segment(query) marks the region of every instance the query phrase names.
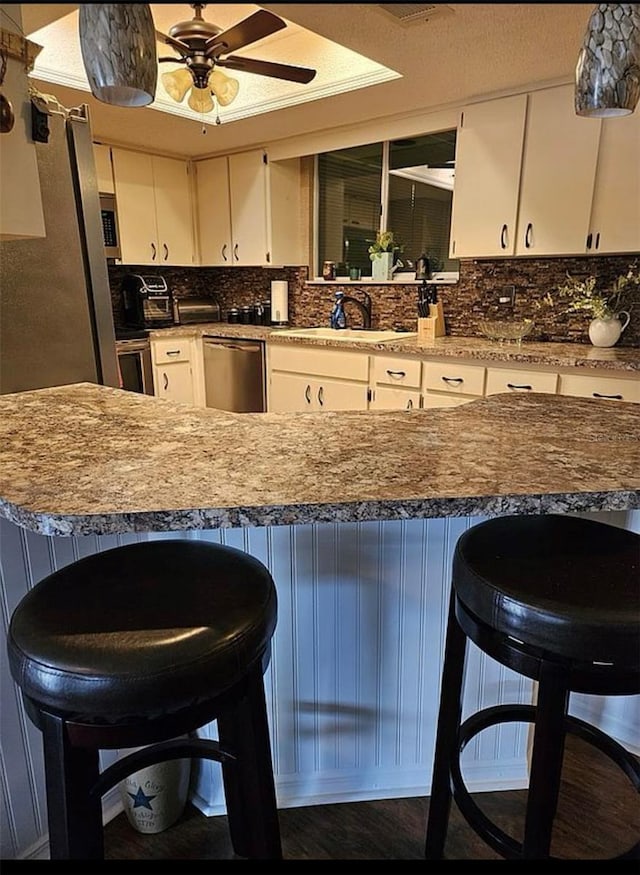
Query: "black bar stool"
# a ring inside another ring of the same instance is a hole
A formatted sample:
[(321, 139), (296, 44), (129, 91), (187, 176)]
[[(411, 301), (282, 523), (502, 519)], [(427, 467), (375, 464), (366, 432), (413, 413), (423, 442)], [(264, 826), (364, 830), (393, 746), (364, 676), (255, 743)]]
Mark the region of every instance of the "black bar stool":
[[(20, 689), (28, 715), (43, 737), (51, 859), (102, 859), (104, 855), (101, 796), (129, 774), (157, 762), (186, 757), (201, 757), (221, 762), (229, 827), (235, 854), (251, 858), (282, 858), (263, 680), (277, 619), (277, 602), (274, 581), (262, 563), (242, 551), (201, 541), (168, 539), (131, 544), (86, 557), (46, 577), (24, 597), (13, 612), (8, 635), (8, 652), (12, 676)], [(145, 746), (128, 755), (99, 773), (99, 750)], [(219, 741), (174, 737), (189, 733), (216, 719)]]
[[(570, 692), (610, 696), (640, 693), (640, 535), (602, 523), (569, 516), (504, 516), (473, 526), (458, 539), (453, 558), (452, 583), (425, 851), (429, 860), (443, 857), (452, 796), (468, 823), (496, 852), (509, 859), (550, 859), (551, 836), (557, 805), (566, 732), (574, 733), (600, 749), (622, 769), (636, 788), (640, 791), (640, 769), (636, 758), (598, 728), (567, 714)], [(534, 728), (523, 842), (515, 840), (484, 815), (465, 787), (460, 765), (461, 751), (478, 732), (498, 723), (518, 721), (534, 723)], [(461, 724), (466, 648), (469, 639), (496, 661), (538, 682), (536, 705), (498, 705), (473, 714)], [(640, 850), (639, 842), (618, 859), (636, 859)]]

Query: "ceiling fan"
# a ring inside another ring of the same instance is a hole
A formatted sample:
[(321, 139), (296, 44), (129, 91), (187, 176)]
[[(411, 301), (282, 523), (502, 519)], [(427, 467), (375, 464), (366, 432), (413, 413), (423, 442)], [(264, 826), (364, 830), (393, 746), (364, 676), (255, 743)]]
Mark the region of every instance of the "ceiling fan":
[(179, 22), (171, 27), (168, 35), (156, 30), (156, 38), (176, 51), (179, 56), (159, 57), (158, 62), (170, 62), (185, 65), (183, 69), (162, 74), (162, 81), (169, 95), (177, 102), (181, 102), (190, 88), (189, 106), (197, 112), (210, 112), (214, 107), (212, 93), (221, 106), (226, 106), (236, 97), (239, 87), (238, 81), (225, 75), (219, 67), (305, 84), (315, 78), (316, 70), (239, 56), (231, 53), (287, 27), (285, 21), (265, 10), (258, 11), (225, 30), (203, 18), (202, 11), (207, 4), (192, 3), (195, 14), (192, 20)]

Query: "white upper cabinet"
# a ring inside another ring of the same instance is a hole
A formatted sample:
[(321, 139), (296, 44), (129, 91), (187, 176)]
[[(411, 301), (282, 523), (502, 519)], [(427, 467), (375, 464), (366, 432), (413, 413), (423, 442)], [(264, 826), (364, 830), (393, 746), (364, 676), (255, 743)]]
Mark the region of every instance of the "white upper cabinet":
[(111, 148), (106, 145), (94, 143), (93, 148), (98, 187), (99, 193), (110, 194), (114, 194), (114, 189), (113, 174), (111, 160)]
[(461, 112), (457, 143), (450, 257), (546, 256), (635, 251), (640, 248), (640, 201), (638, 177), (640, 173), (640, 119), (637, 114), (628, 118), (606, 120), (578, 117), (574, 110), (574, 85), (565, 85), (469, 105)]
[(188, 168), (185, 161), (112, 148), (112, 160), (122, 259), (123, 263), (154, 265), (193, 265), (193, 252), (192, 215)]
[(591, 217), (585, 251), (593, 253), (620, 253), (640, 251), (640, 112), (636, 111), (629, 116), (604, 119), (602, 125), (595, 187)]
[(518, 224), (515, 255), (560, 255), (583, 254), (585, 250), (595, 179), (601, 123), (600, 119), (587, 119), (576, 115), (574, 107), (574, 85), (567, 85), (529, 93), (522, 173)]
[(461, 112), (456, 147), (455, 181), (452, 210), (451, 258), (514, 255), (515, 248), (518, 195), (527, 102), (527, 96), (523, 94), (468, 106)]
[(263, 150), (253, 150), (224, 157), (201, 160), (196, 163), (196, 193), (201, 265), (241, 266), (246, 265), (301, 264), (300, 197), (300, 175), (298, 159), (270, 165)]
[(228, 158), (224, 157), (201, 160), (196, 163), (196, 194), (200, 261), (201, 265), (216, 265), (229, 266), (232, 262), (232, 240), (229, 189)]

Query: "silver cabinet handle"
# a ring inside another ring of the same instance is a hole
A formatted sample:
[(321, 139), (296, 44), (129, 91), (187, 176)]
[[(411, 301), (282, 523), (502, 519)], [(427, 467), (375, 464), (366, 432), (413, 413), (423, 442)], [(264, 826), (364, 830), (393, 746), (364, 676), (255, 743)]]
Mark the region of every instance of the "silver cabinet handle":
[(168, 261), (169, 251), (168, 247), (166, 243), (163, 243), (164, 255), (164, 261)]
[(165, 372), (163, 372), (164, 382), (164, 390), (166, 391), (168, 388), (169, 383), (167, 373)]
[(156, 247), (154, 243), (152, 242), (151, 241), (152, 255), (152, 260), (155, 261), (157, 253)]
[(221, 253), (222, 257), (225, 262), (228, 260), (227, 257), (226, 252), (227, 248), (227, 244), (225, 242), (222, 247)]
[(235, 244), (234, 249), (234, 257), (236, 261), (239, 261), (238, 248), (238, 244)]
[(396, 378), (401, 379), (406, 376), (406, 372), (398, 370), (399, 371), (391, 370), (387, 369), (386, 372), (390, 377), (398, 377)]
[(500, 237), (500, 245), (503, 250), (507, 248), (506, 236), (508, 228), (506, 222), (502, 227)]
[(318, 389), (318, 393), (317, 395), (320, 406), (323, 406), (324, 403), (323, 398), (323, 388), (322, 386)]
[(619, 394), (615, 394), (611, 395), (603, 394), (596, 392), (592, 392), (592, 396), (596, 398), (609, 399), (619, 400), (623, 400), (623, 396)]
[(179, 350), (167, 350), (165, 354), (168, 356), (172, 356), (179, 355), (181, 351), (181, 350), (177, 349)]
[(453, 383), (460, 384), (464, 382), (463, 378), (458, 378), (442, 376), (441, 379), (446, 383)]
[(406, 409), (410, 410), (413, 409), (413, 400), (411, 399), (409, 399), (406, 406)]
[(308, 384), (305, 390), (305, 398), (308, 404), (312, 403), (311, 402), (311, 399), (310, 394), (311, 388)]
[(531, 248), (532, 223), (528, 223), (527, 226), (525, 236), (525, 248)]
[(533, 387), (531, 385), (523, 384), (517, 384), (507, 383), (507, 388), (514, 390), (532, 390)]

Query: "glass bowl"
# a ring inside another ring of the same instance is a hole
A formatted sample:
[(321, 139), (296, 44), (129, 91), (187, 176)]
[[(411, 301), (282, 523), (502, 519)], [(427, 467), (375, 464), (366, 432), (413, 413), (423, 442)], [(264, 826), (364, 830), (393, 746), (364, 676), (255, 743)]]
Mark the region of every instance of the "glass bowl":
[(484, 319), (479, 321), (479, 328), (485, 336), (492, 340), (496, 340), (500, 342), (509, 341), (514, 341), (518, 343), (533, 330), (534, 323), (532, 319), (514, 319), (510, 320), (488, 319)]

